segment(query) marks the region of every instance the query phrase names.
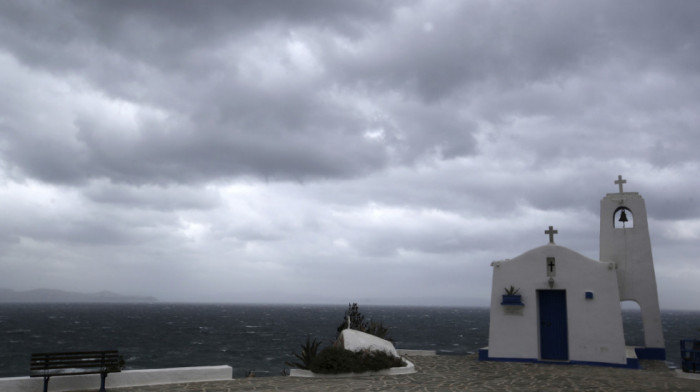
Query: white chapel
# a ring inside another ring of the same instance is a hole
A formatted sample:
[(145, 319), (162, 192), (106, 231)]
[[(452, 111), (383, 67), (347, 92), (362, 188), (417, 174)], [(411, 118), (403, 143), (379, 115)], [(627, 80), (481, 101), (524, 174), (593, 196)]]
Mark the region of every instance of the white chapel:
[[(479, 360), (544, 362), (551, 361), (581, 364), (638, 368), (638, 359), (666, 359), (646, 211), (644, 200), (638, 193), (622, 191), (626, 181), (618, 175), (619, 192), (607, 194), (601, 201), (600, 220), (600, 260), (593, 260), (568, 248), (556, 244), (553, 237), (558, 232), (551, 226), (545, 232), (549, 237), (549, 243), (530, 250), (512, 259), (492, 262), (493, 276), (488, 347), (479, 351)], [(644, 347), (626, 347), (622, 319), (621, 301), (634, 301), (640, 306), (644, 331)]]

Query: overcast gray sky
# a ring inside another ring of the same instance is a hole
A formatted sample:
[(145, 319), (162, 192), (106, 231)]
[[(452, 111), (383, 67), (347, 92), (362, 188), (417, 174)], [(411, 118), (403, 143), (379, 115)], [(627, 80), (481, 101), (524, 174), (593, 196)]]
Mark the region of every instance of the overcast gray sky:
[(0, 1), (0, 286), (21, 291), (41, 287), (88, 292), (108, 290), (126, 294), (153, 295), (164, 301), (278, 302), (317, 303), (488, 305), (493, 260), (511, 258), (549, 241), (544, 231), (550, 224), (559, 230), (556, 242), (597, 260), (600, 198), (618, 189), (613, 182), (620, 173), (628, 180), (625, 190), (640, 192), (646, 200), (661, 304), (665, 309), (697, 309), (700, 292), (700, 205), (698, 201), (700, 158), (700, 1), (669, 1), (170, 1)]

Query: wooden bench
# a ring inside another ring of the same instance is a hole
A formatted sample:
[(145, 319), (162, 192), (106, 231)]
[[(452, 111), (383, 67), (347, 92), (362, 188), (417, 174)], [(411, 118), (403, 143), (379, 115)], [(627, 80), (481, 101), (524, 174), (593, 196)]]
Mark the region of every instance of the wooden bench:
[(96, 374), (101, 374), (101, 387), (100, 392), (105, 392), (105, 380), (108, 373), (120, 372), (123, 365), (123, 361), (117, 350), (112, 350), (108, 351), (75, 352), (53, 353), (31, 353), (30, 377), (43, 377), (44, 381), (44, 392), (48, 392), (48, 384), (50, 377), (57, 376)]

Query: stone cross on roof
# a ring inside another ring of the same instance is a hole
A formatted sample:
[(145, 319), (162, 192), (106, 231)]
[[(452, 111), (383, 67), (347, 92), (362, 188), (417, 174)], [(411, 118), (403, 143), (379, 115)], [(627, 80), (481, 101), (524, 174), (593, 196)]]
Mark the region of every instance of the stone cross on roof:
[(616, 185), (619, 185), (619, 193), (623, 193), (623, 183), (624, 185), (627, 181), (623, 179), (621, 175), (618, 175), (618, 179), (614, 182)]
[(544, 233), (549, 235), (549, 239), (550, 243), (554, 244), (554, 234), (558, 234), (558, 230), (554, 230), (553, 227), (554, 226), (549, 226), (549, 229), (544, 232)]

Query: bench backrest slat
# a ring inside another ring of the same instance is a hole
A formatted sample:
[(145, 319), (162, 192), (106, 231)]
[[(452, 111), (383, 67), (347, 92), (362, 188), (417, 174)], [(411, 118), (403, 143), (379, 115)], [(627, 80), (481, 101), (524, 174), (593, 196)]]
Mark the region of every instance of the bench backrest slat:
[(49, 363), (42, 363), (32, 364), (30, 370), (56, 369), (79, 368), (89, 368), (110, 367), (114, 365), (118, 364), (118, 361), (70, 361), (72, 362)]
[(119, 372), (121, 359), (117, 350), (111, 350), (109, 351), (79, 352), (57, 353), (36, 353), (31, 355), (30, 370), (30, 376), (34, 377), (50, 375), (85, 374), (90, 374), (106, 372)]
[(118, 350), (103, 350), (101, 351), (89, 351), (67, 352), (56, 352), (36, 353), (32, 353), (31, 356), (46, 356), (67, 355), (82, 355), (101, 354), (105, 353), (106, 354), (118, 354)]

